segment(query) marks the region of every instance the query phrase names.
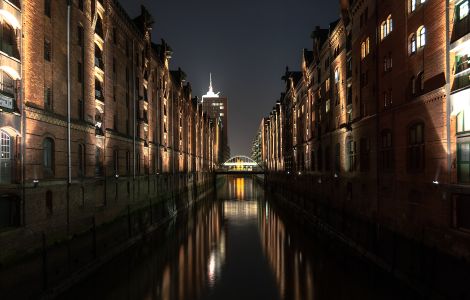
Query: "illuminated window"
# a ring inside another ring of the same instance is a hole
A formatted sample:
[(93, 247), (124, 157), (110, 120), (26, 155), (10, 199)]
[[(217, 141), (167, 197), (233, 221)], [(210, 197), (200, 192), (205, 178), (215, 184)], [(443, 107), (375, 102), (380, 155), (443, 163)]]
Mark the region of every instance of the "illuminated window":
[(418, 33), (417, 46), (419, 48), (421, 48), (425, 46), (426, 44), (426, 30), (423, 26), (419, 28), (417, 32)]
[(468, 16), (469, 10), (469, 1), (467, 0), (465, 1), (464, 1), (458, 5), (458, 12), (459, 20), (461, 20)]
[(381, 23), (381, 40), (382, 40), (386, 37), (392, 32), (393, 28), (393, 22), (392, 17), (393, 16), (389, 15), (386, 20)]
[(457, 116), (457, 133), (459, 133), (470, 132), (470, 109), (466, 109), (466, 110), (460, 112)]
[(457, 148), (457, 161), (458, 181), (461, 183), (470, 183), (470, 142), (465, 142), (461, 143), (458, 143)]
[(361, 45), (361, 58), (363, 59), (369, 54), (370, 50), (370, 38), (368, 37), (363, 41)]
[(414, 54), (415, 53), (417, 48), (416, 39), (416, 35), (413, 33), (410, 37), (410, 44), (409, 48), (410, 54)]
[(410, 0), (410, 12), (414, 12), (416, 9), (417, 4), (417, 0)]
[(335, 83), (335, 84), (339, 83), (340, 78), (339, 69), (340, 68), (336, 68), (334, 73)]

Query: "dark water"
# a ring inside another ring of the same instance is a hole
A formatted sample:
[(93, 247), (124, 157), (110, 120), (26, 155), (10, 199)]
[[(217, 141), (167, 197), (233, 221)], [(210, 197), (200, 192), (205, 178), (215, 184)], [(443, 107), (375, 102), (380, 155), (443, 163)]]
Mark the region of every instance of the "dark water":
[(65, 299), (246, 299), (419, 299), (408, 288), (361, 259), (352, 252), (328, 238), (317, 234), (311, 229), (299, 224), (293, 215), (276, 208), (275, 204), (265, 199), (263, 190), (250, 178), (232, 178), (227, 179), (226, 183), (217, 193), (217, 198), (201, 202), (190, 211), (118, 257), (62, 296)]

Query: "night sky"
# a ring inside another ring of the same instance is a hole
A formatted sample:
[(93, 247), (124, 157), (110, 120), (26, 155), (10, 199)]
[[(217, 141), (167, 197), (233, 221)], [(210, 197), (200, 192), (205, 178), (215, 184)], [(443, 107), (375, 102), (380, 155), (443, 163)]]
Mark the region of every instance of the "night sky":
[(324, 27), (339, 17), (339, 1), (334, 0), (187, 0), (119, 0), (132, 18), (140, 13), (140, 4), (145, 5), (154, 17), (153, 39), (156, 43), (163, 37), (174, 50), (171, 68), (176, 70), (179, 66), (186, 72), (193, 89), (193, 96), (200, 97), (207, 92), (209, 83), (209, 71), (213, 74), (214, 90), (228, 97), (229, 139), (232, 154), (250, 154), (252, 142), (262, 118), (269, 113), (283, 89), (281, 78), (287, 64), (292, 69), (300, 69), (301, 53), (303, 48), (312, 48), (310, 34), (317, 24)]

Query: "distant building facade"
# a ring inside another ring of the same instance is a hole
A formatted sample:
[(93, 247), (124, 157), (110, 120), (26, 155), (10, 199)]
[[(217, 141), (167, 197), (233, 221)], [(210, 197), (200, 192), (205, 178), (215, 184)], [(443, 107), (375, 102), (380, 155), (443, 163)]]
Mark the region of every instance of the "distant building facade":
[(202, 101), (201, 101), (204, 113), (207, 113), (208, 117), (214, 120), (220, 120), (221, 127), (221, 131), (219, 148), (220, 154), (218, 158), (218, 164), (222, 163), (226, 161), (230, 158), (230, 149), (228, 139), (228, 98), (224, 96), (220, 96), (219, 93), (215, 93), (213, 89), (212, 81), (212, 77), (210, 74), (210, 81), (209, 90), (206, 95), (202, 96)]

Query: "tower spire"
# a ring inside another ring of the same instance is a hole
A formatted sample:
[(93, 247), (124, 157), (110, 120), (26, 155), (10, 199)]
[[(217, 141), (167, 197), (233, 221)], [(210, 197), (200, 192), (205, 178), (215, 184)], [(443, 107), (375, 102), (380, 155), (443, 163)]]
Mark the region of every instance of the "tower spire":
[(211, 74), (210, 72), (210, 82), (209, 89), (209, 93), (213, 93), (212, 79)]

